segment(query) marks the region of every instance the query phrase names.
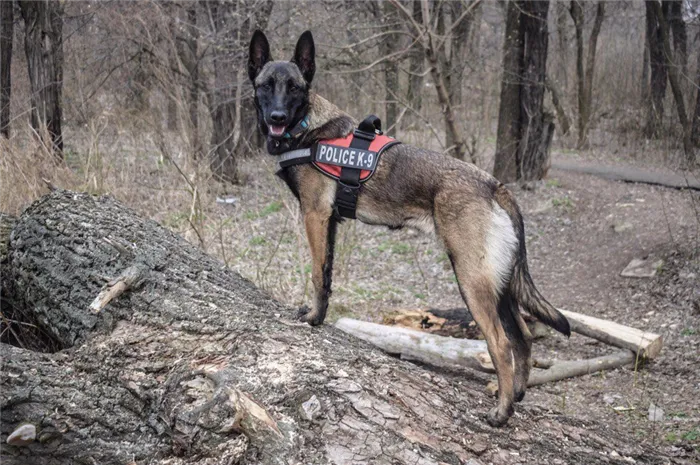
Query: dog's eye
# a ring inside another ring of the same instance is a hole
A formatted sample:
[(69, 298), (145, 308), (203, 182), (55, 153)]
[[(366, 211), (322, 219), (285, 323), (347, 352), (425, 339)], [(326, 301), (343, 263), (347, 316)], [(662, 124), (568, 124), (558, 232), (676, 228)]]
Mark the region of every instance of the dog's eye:
[(273, 88), (273, 84), (271, 81), (267, 81), (265, 82), (258, 87), (265, 90), (269, 90)]
[(292, 80), (288, 81), (288, 90), (291, 92), (293, 92), (301, 90), (300, 86), (296, 85), (297, 84), (293, 81)]

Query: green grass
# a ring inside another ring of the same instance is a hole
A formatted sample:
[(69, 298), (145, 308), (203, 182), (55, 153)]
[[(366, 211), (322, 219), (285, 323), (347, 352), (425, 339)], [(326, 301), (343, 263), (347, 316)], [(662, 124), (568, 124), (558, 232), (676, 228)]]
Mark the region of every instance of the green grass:
[(560, 207), (564, 208), (568, 210), (572, 210), (573, 209), (575, 205), (573, 201), (567, 196), (563, 196), (565, 197), (557, 198), (553, 198), (552, 201), (552, 205), (555, 207)]
[(697, 334), (697, 330), (696, 330), (693, 328), (686, 328), (681, 331), (681, 335), (685, 337), (689, 336), (693, 336)]
[(412, 249), (410, 245), (403, 243), (395, 243), (392, 247), (391, 249), (393, 254), (403, 255), (408, 254)]
[(247, 220), (252, 220), (265, 217), (278, 212), (282, 209), (283, 205), (281, 202), (275, 201), (267, 205), (262, 209), (258, 211), (248, 211), (244, 213), (244, 218)]
[(546, 186), (549, 187), (557, 188), (562, 186), (561, 182), (557, 179), (553, 178), (546, 180)]
[(684, 440), (689, 442), (693, 442), (697, 441), (700, 437), (700, 429), (696, 428), (682, 434), (681, 437)]
[(252, 246), (259, 246), (264, 244), (267, 242), (264, 236), (254, 236), (249, 240), (249, 244)]

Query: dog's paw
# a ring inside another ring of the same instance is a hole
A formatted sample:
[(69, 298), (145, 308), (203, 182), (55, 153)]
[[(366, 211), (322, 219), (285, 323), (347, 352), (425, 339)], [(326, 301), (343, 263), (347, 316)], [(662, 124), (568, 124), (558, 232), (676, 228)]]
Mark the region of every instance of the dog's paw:
[(488, 413), (486, 418), (489, 425), (493, 427), (500, 427), (506, 424), (512, 414), (512, 411), (510, 414), (507, 412), (503, 412), (497, 407), (493, 407)]
[(297, 318), (303, 321), (304, 321), (304, 317), (310, 313), (311, 312), (311, 308), (306, 305), (303, 305), (297, 309)]
[(318, 312), (311, 310), (308, 306), (304, 305), (298, 309), (298, 319), (303, 322), (307, 323), (312, 326), (317, 326), (322, 324), (324, 319)]

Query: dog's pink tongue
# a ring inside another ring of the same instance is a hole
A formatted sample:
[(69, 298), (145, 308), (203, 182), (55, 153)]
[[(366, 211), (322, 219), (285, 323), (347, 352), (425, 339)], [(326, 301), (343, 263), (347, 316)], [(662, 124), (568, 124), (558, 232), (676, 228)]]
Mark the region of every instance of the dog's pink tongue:
[(285, 130), (285, 126), (271, 125), (269, 127), (270, 133), (274, 136), (279, 136), (283, 135)]

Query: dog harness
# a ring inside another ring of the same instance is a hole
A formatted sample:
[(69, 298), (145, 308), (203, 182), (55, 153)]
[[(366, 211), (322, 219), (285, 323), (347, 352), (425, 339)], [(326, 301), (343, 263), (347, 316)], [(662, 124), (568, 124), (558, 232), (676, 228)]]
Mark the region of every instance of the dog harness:
[(338, 181), (334, 209), (341, 217), (355, 219), (357, 203), (362, 184), (368, 180), (375, 172), (379, 158), (386, 149), (400, 143), (393, 138), (383, 135), (381, 128), (381, 122), (378, 117), (371, 115), (361, 122), (351, 135), (341, 138), (321, 140), (310, 148), (295, 150), (283, 153), (279, 160), (280, 171), (290, 166), (301, 164), (310, 163), (325, 175)]

